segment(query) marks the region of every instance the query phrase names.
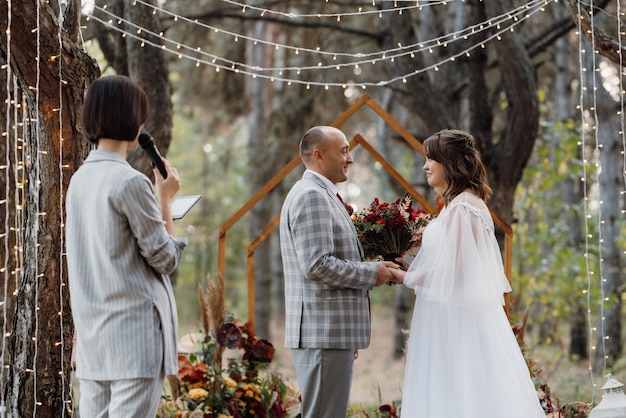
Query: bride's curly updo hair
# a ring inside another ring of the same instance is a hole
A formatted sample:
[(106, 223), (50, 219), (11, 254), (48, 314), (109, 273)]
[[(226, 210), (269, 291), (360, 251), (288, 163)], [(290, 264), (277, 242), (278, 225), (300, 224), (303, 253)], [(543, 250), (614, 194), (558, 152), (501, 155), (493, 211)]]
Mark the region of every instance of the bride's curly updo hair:
[(439, 132), (426, 139), (423, 143), (424, 150), (427, 157), (442, 164), (443, 168), (443, 180), (448, 184), (441, 197), (445, 206), (467, 188), (486, 201), (491, 195), (492, 191), (487, 182), (487, 174), (479, 152), (475, 145), (475, 138), (470, 134), (460, 130), (450, 130), (446, 129)]

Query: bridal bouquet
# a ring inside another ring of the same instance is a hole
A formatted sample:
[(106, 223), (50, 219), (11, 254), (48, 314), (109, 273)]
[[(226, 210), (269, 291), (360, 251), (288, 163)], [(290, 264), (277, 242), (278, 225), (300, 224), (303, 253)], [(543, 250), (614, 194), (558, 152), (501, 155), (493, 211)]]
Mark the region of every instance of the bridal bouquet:
[(411, 196), (407, 193), (404, 197), (393, 202), (380, 202), (377, 197), (369, 206), (351, 215), (360, 241), (363, 247), (366, 258), (374, 258), (381, 257), (391, 261), (416, 248), (421, 244), (423, 230), (426, 226), (435, 216), (422, 209), (413, 207)]

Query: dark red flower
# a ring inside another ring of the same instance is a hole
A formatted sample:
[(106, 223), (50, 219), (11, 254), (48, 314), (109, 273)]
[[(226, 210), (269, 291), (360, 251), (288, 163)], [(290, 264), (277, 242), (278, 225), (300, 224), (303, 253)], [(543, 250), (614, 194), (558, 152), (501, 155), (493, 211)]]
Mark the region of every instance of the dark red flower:
[(344, 206), (349, 215), (352, 215), (354, 212), (354, 207), (352, 205), (345, 203), (344, 202)]
[(398, 417), (397, 413), (398, 413), (395, 403), (390, 405), (386, 404), (379, 406), (379, 412), (383, 413), (382, 417), (396, 418)]
[(219, 329), (217, 333), (217, 341), (220, 345), (225, 346), (231, 349), (238, 348), (242, 338), (242, 333), (236, 325), (232, 323), (224, 323)]
[(273, 360), (275, 350), (271, 342), (265, 339), (261, 339), (252, 342), (249, 346), (249, 349), (245, 351), (242, 359), (247, 360), (254, 362), (258, 362), (269, 363)]
[(434, 216), (421, 209), (412, 207), (412, 199), (410, 193), (392, 202), (382, 202), (376, 197), (370, 205), (352, 216), (353, 221), (360, 241), (363, 247), (366, 257), (373, 258), (390, 254), (404, 254), (420, 245), (423, 230)]

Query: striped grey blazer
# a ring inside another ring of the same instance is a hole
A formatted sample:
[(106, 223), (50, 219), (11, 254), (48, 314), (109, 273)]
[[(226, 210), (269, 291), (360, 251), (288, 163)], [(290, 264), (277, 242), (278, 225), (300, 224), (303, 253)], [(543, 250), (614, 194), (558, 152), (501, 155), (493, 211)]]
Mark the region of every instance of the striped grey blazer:
[(177, 314), (173, 291), (168, 275), (176, 268), (187, 240), (173, 238), (166, 231), (159, 206), (148, 178), (133, 168), (119, 155), (109, 151), (93, 150), (71, 179), (66, 200), (66, 237), (69, 287), (72, 311), (77, 337), (77, 377), (92, 380), (110, 380), (159, 377), (162, 373), (177, 374)]

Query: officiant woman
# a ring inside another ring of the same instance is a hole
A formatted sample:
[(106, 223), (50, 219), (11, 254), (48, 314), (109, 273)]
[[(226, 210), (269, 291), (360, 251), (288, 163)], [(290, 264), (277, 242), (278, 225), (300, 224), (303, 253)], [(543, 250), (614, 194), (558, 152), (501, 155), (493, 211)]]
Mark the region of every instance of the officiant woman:
[(177, 170), (164, 161), (168, 176), (165, 181), (157, 169), (154, 173), (159, 200), (155, 198), (151, 181), (142, 173), (132, 168), (126, 160), (126, 152), (137, 146), (138, 137), (148, 118), (149, 104), (145, 92), (127, 77), (117, 75), (100, 78), (91, 85), (85, 98), (82, 117), (84, 135), (95, 147), (71, 179), (66, 200), (66, 239), (71, 307), (77, 338), (77, 376), (80, 382), (80, 418), (107, 417), (155, 417), (166, 374), (177, 374), (177, 315), (173, 292), (169, 277), (178, 265), (186, 240), (176, 238), (170, 208), (172, 199), (179, 189), (180, 183)]

